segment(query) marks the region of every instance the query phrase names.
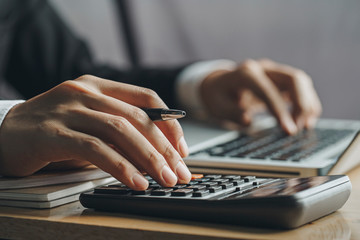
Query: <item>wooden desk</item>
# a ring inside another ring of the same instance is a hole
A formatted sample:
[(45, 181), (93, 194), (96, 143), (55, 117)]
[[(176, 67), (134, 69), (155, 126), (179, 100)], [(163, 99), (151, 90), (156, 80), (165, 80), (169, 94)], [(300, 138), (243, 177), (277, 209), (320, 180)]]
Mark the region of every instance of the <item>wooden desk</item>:
[(38, 210), (4, 207), (0, 207), (0, 238), (25, 239), (141, 239), (264, 239), (360, 239), (360, 167), (348, 173), (353, 185), (353, 191), (346, 205), (338, 211), (330, 215), (295, 230), (278, 230), (242, 227), (174, 220), (160, 218), (140, 217), (114, 213), (106, 213), (85, 209), (77, 202), (48, 210)]

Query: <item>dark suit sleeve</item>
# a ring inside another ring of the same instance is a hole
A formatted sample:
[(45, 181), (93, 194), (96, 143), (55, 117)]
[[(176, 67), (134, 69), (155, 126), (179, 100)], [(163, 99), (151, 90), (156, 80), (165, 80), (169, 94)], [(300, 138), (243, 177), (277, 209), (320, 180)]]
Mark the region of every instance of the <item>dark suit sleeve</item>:
[(92, 56), (86, 43), (77, 37), (65, 24), (47, 1), (43, 0), (19, 1), (17, 10), (21, 10), (21, 16), (13, 27), (12, 36), (5, 72), (5, 77), (9, 83), (17, 89), (24, 97), (29, 98), (41, 93), (62, 82), (69, 79), (74, 79), (84, 74), (92, 74), (100, 77), (133, 84), (146, 87), (155, 90), (170, 107), (175, 106), (175, 80), (178, 74), (183, 70), (184, 66), (172, 69), (141, 69), (129, 71), (124, 71), (106, 66), (100, 66), (94, 63)]

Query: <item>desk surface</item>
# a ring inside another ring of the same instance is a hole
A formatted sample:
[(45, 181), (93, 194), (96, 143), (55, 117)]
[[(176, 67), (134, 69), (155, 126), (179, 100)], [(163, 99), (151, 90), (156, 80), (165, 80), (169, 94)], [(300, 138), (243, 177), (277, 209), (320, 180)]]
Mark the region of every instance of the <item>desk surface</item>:
[(243, 227), (204, 223), (158, 218), (132, 216), (123, 214), (99, 212), (84, 208), (77, 202), (48, 210), (39, 210), (4, 207), (0, 207), (0, 238), (16, 238), (29, 239), (30, 237), (48, 239), (52, 238), (61, 239), (120, 239), (215, 239), (335, 239), (360, 239), (360, 167), (348, 173), (353, 185), (353, 190), (349, 200), (339, 211), (294, 230), (279, 230)]

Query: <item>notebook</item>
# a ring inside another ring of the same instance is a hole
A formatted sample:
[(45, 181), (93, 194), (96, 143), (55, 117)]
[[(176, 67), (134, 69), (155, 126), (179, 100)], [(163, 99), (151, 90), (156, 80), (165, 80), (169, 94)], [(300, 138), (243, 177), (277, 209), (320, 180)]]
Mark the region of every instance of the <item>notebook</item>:
[(0, 205), (5, 206), (19, 207), (36, 208), (50, 208), (62, 205), (68, 203), (73, 202), (78, 200), (80, 193), (91, 190), (96, 187), (104, 185), (109, 184), (116, 181), (113, 177), (108, 177), (106, 178), (98, 179), (90, 181), (54, 185), (28, 188), (14, 189), (0, 190)]
[(24, 177), (0, 177), (0, 190), (5, 189), (14, 189), (34, 187), (44, 186), (67, 183), (82, 182), (97, 179), (108, 177), (111, 175), (92, 165), (81, 169), (70, 170), (48, 171), (40, 171), (30, 176)]
[(358, 133), (360, 126), (360, 121), (332, 119), (320, 119), (314, 129), (301, 132), (294, 136), (288, 136), (276, 126), (276, 122), (268, 117), (256, 122), (252, 127), (242, 131), (232, 131), (221, 128), (188, 121), (180, 121), (189, 147), (190, 155), (184, 160), (192, 172), (252, 175), (267, 177), (305, 177), (332, 174), (344, 174), (352, 168), (360, 164), (360, 141)]

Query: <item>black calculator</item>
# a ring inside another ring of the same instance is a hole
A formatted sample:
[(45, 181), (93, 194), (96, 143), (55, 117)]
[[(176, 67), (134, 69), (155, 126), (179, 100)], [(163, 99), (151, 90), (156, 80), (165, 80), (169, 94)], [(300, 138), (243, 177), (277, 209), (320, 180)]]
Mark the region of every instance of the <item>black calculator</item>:
[(176, 185), (170, 188), (161, 186), (148, 176), (149, 184), (148, 190), (140, 191), (132, 190), (120, 182), (113, 184), (96, 188), (91, 192), (81, 193), (80, 198), (81, 204), (85, 207), (103, 211), (117, 212), (160, 217), (229, 224), (247, 225), (259, 227), (284, 228), (295, 228), (329, 214), (342, 207), (349, 197), (351, 190), (351, 183), (348, 177), (344, 175), (324, 176), (319, 176), (303, 178), (263, 178), (252, 176), (226, 175), (214, 174), (209, 175), (193, 174), (192, 180), (187, 184)]

